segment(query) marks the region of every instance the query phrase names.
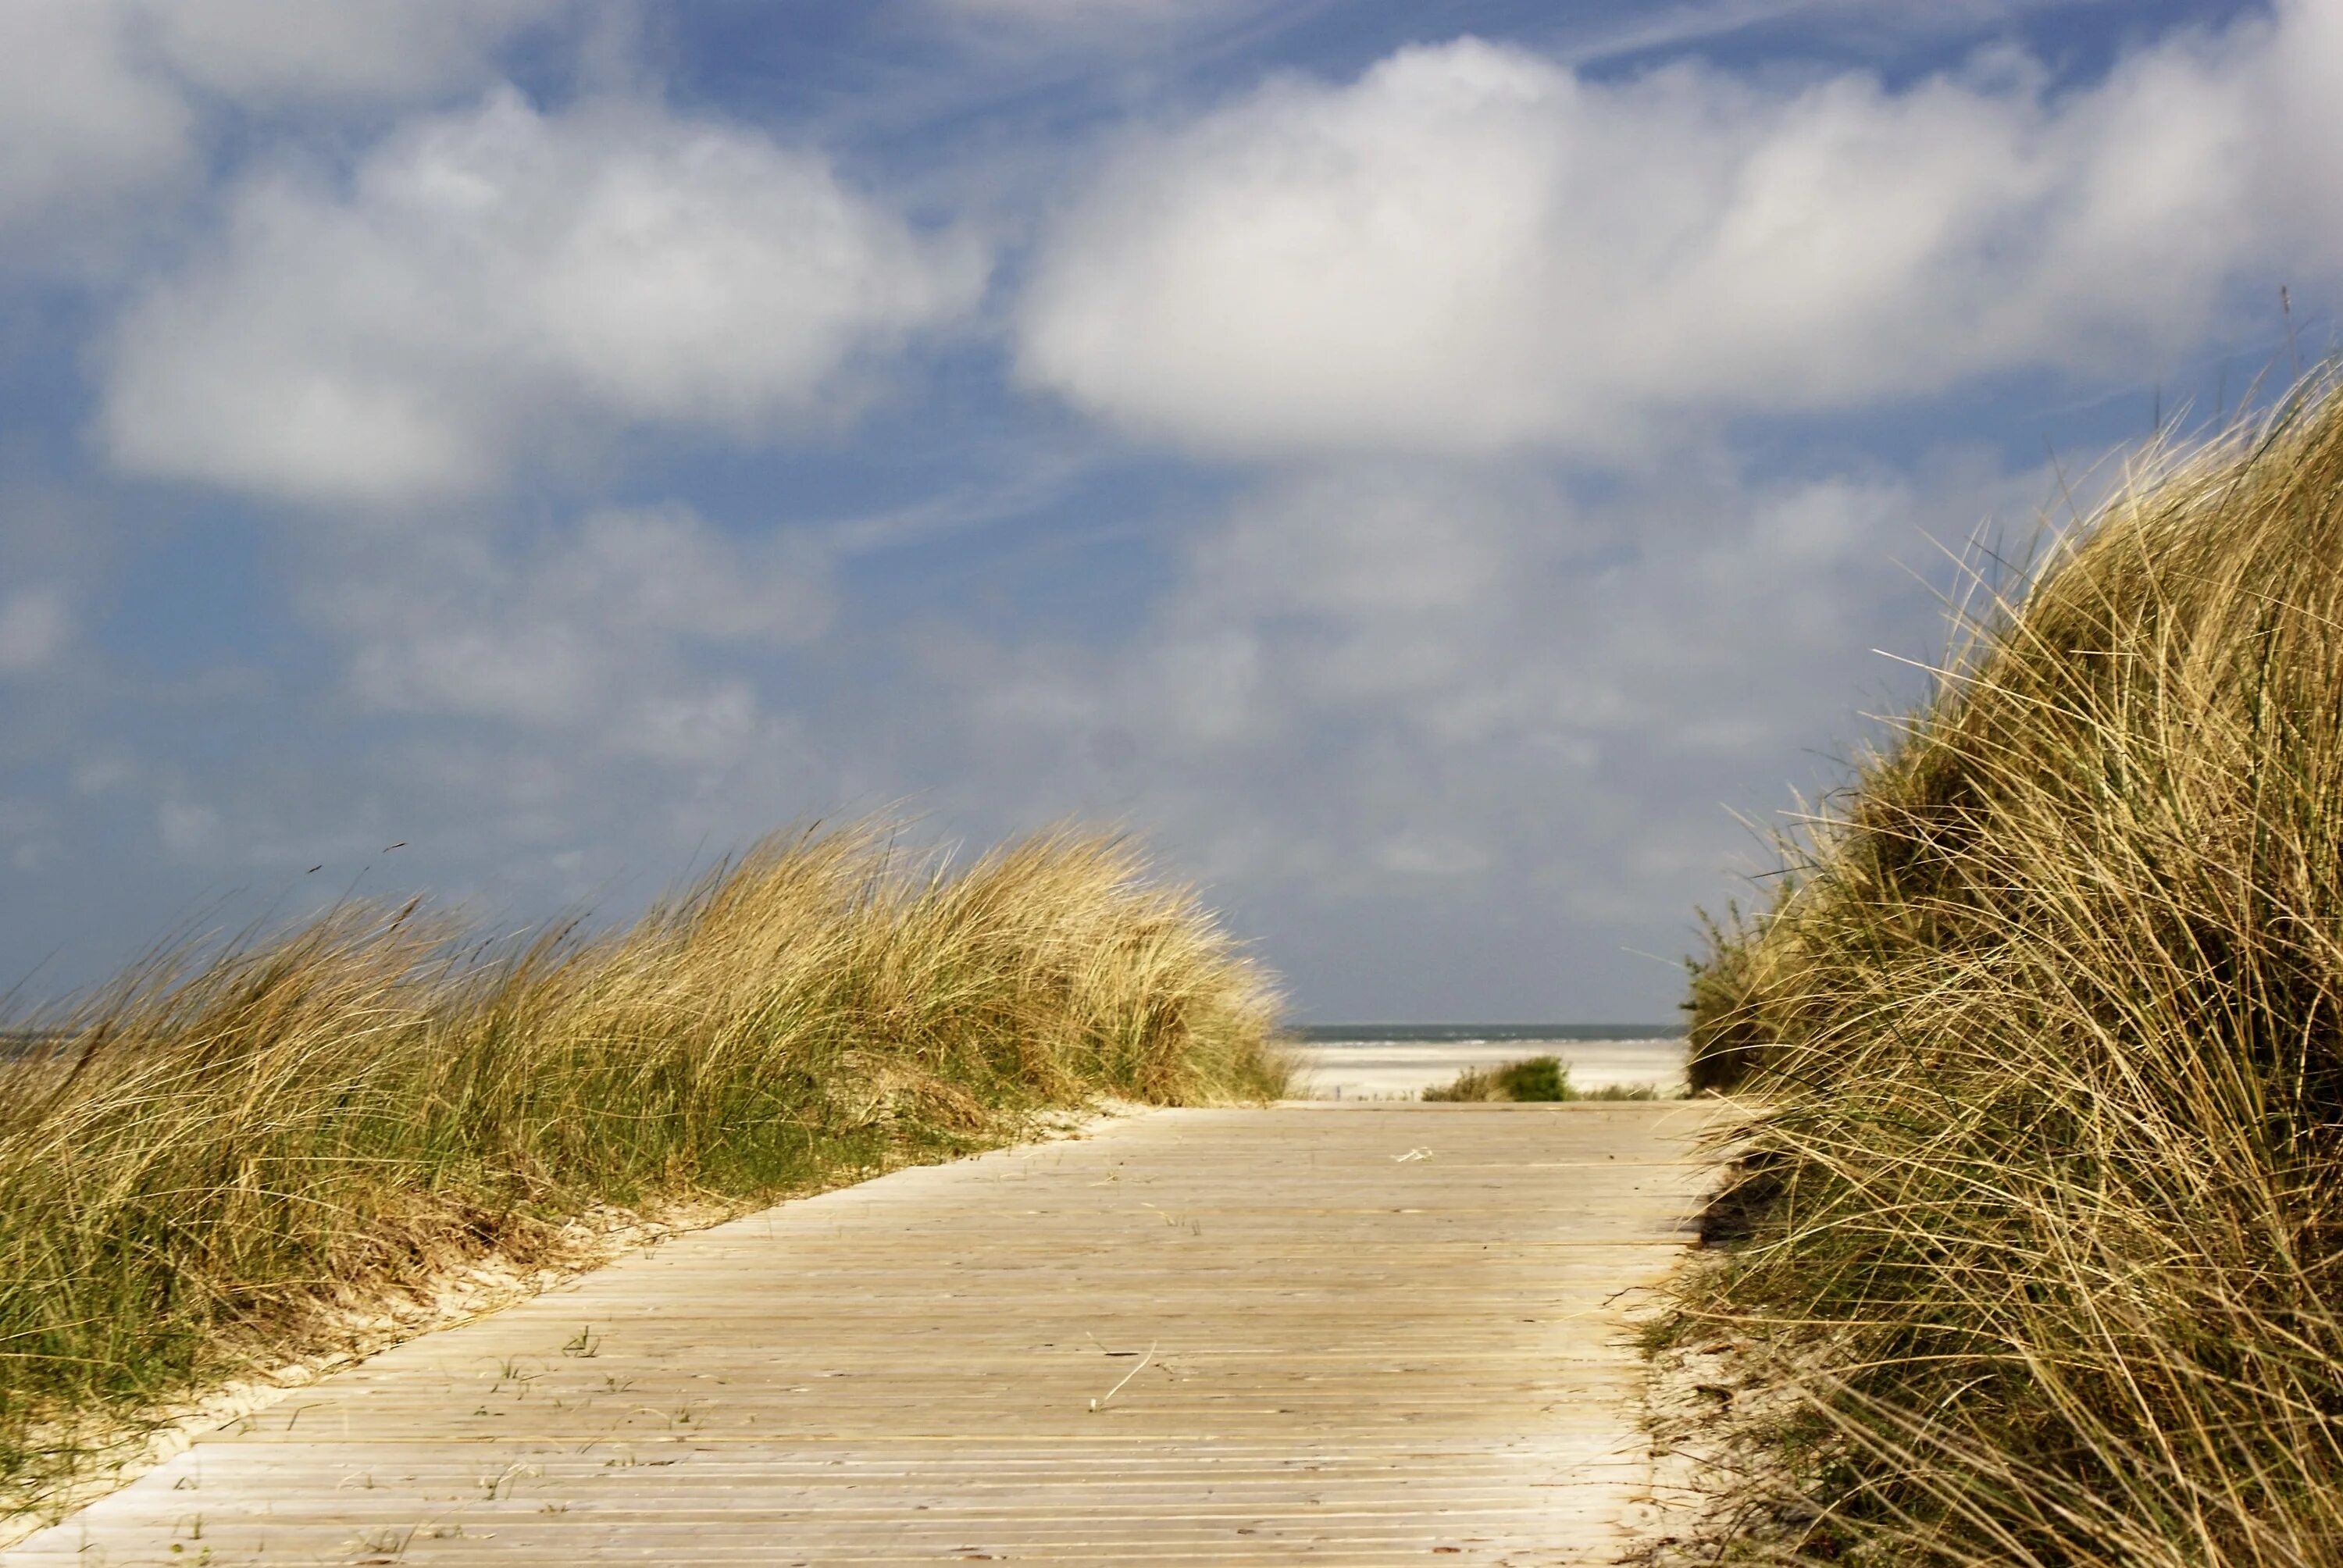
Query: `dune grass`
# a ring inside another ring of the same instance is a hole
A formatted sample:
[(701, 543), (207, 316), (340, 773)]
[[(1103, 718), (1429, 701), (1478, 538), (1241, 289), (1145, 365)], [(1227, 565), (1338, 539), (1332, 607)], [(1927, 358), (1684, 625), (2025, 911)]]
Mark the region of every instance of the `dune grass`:
[(609, 936), (557, 930), (502, 943), (411, 905), (343, 907), (280, 935), (150, 960), (57, 1018), (44, 1058), (10, 1066), (0, 1116), (0, 1481), (11, 1507), (30, 1507), (87, 1459), (87, 1434), (202, 1384), (297, 1351), (322, 1310), (486, 1255), (525, 1257), (567, 1216), (610, 1203), (649, 1210), (682, 1198), (737, 1207), (1005, 1140), (1031, 1112), (1111, 1096), (1165, 1103), (1273, 1097), (1286, 1085), (1266, 980), (1188, 892), (1152, 882), (1139, 851), (1115, 839), (1061, 830), (1014, 844), (959, 870), (900, 849), (884, 825), (769, 839)]
[(1592, 1091), (1580, 1089), (1571, 1082), (1567, 1066), (1555, 1056), (1544, 1055), (1484, 1069), (1467, 1067), (1451, 1083), (1424, 1090), (1419, 1098), (1428, 1101), (1523, 1102), (1557, 1102), (1584, 1101), (1644, 1101), (1657, 1098), (1656, 1091), (1648, 1085), (1611, 1085)]
[(1745, 1236), (1735, 1253), (1686, 1285), (1677, 1332), (1723, 1325), (1761, 1341), (1796, 1393), (1772, 1430), (1771, 1511), (1787, 1532), (1764, 1551), (1834, 1563), (2287, 1567), (2343, 1563), (2343, 404), (2329, 383), (2308, 387), (2265, 427), (2147, 460), (2104, 511), (1966, 625), (1934, 696), (1786, 845), (1778, 896), (1755, 917), (1717, 927), (1692, 982), (1694, 1085), (1743, 1090), (1758, 1106), (1733, 1202)]

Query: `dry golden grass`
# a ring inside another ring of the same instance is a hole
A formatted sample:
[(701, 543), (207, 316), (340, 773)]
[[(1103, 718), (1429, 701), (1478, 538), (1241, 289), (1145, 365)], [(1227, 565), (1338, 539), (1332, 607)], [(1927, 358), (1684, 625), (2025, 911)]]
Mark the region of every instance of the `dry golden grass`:
[(342, 907), (281, 936), (148, 961), (60, 1019), (54, 1054), (11, 1069), (0, 1121), (0, 1478), (15, 1507), (32, 1504), (84, 1462), (90, 1431), (298, 1349), (321, 1311), (489, 1253), (523, 1261), (569, 1216), (607, 1204), (654, 1207), (681, 1199), (739, 1206), (1011, 1137), (1029, 1113), (1110, 1096), (1168, 1103), (1276, 1096), (1286, 1083), (1266, 980), (1186, 890), (1153, 884), (1135, 849), (1111, 839), (1061, 830), (1016, 843), (959, 871), (900, 850), (883, 824), (770, 839), (612, 936), (556, 930), (517, 943), (482, 942), (458, 922), (405, 908)]
[(1988, 600), (1934, 698), (1786, 847), (1780, 895), (1756, 918), (1720, 931), (1693, 976), (1694, 1085), (1746, 1087), (1762, 1104), (1735, 1212), (1749, 1226), (1736, 1256), (1688, 1289), (1678, 1326), (1757, 1333), (1801, 1368), (1799, 1414), (1775, 1427), (1776, 1514), (1804, 1521), (1768, 1553), (1859, 1563), (2286, 1567), (2343, 1563), (2343, 403), (2328, 386), (2309, 387), (2266, 427), (2153, 461), (2014, 595)]

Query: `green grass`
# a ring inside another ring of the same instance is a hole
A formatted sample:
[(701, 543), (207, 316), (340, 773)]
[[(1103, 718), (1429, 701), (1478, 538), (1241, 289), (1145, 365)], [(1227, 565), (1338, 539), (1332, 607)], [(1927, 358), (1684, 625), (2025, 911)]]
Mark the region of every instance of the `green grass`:
[(1153, 882), (1136, 849), (1111, 839), (1056, 831), (1008, 847), (959, 871), (896, 849), (892, 831), (878, 826), (770, 839), (608, 937), (560, 929), (501, 942), (412, 905), (342, 907), (297, 929), (211, 951), (163, 954), (45, 1025), (59, 1034), (45, 1060), (15, 1063), (0, 1120), (0, 1482), (11, 1508), (34, 1507), (89, 1462), (92, 1440), (189, 1391), (300, 1352), (334, 1302), (363, 1302), (486, 1254), (527, 1261), (568, 1217), (610, 1203), (647, 1210), (685, 1200), (735, 1208), (1012, 1138), (1032, 1112), (1112, 1097), (1172, 1103), (1275, 1097), (1287, 1081), (1266, 980), (1188, 892)]
[(1584, 1101), (1644, 1101), (1657, 1098), (1654, 1089), (1643, 1085), (1613, 1085), (1592, 1091), (1580, 1090), (1571, 1083), (1567, 1068), (1557, 1057), (1549, 1055), (1527, 1059), (1489, 1069), (1467, 1068), (1450, 1084), (1424, 1090), (1420, 1098), (1427, 1101), (1552, 1102)]
[(2158, 455), (2015, 592), (1984, 597), (1935, 693), (1784, 846), (1784, 873), (1767, 907), (1716, 926), (1691, 980), (1694, 1084), (1747, 1091), (1757, 1107), (1733, 1211), (1743, 1241), (1719, 1268), (1691, 1276), (1675, 1328), (1755, 1337), (1795, 1390), (1759, 1498), (1789, 1527), (1774, 1550), (1805, 1561), (2225, 1568), (2343, 1564), (2343, 400), (2314, 386), (2269, 424), (2187, 455)]

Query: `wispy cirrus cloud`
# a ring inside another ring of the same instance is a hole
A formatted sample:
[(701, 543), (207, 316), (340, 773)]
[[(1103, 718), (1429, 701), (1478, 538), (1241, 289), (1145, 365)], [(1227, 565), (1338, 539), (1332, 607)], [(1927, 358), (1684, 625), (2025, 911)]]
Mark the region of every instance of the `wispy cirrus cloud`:
[(337, 0), (324, 5), (303, 0), (66, 0), (90, 10), (118, 9), (137, 44), (183, 81), (245, 106), (393, 103), (478, 84), (494, 76), (496, 50), (516, 35), (578, 11), (578, 0)]

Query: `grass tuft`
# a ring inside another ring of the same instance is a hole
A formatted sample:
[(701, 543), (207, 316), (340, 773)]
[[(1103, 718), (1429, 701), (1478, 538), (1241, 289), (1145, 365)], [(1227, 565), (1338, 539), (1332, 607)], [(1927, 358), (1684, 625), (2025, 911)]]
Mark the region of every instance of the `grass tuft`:
[(1736, 1251), (1685, 1287), (1679, 1327), (1754, 1335), (1795, 1372), (1795, 1412), (1775, 1425), (1774, 1514), (1793, 1523), (1778, 1550), (1801, 1560), (1888, 1563), (2290, 1568), (2343, 1563), (2343, 398), (2313, 384), (2264, 427), (2145, 461), (2106, 508), (2009, 594), (1986, 592), (1930, 701), (1784, 843), (1785, 874), (1769, 906), (1716, 925), (1691, 975), (1694, 1085), (1747, 1091), (1757, 1108), (1730, 1215)]
[(1278, 1096), (1287, 1084), (1267, 981), (1187, 891), (1153, 882), (1138, 850), (1115, 839), (1057, 830), (1006, 847), (961, 869), (902, 851), (884, 824), (769, 839), (608, 937), (565, 929), (496, 942), (413, 904), (343, 906), (291, 930), (213, 950), (165, 952), (39, 1029), (43, 1050), (10, 1064), (0, 1115), (0, 1483), (12, 1508), (34, 1507), (89, 1462), (88, 1433), (302, 1347), (322, 1311), (488, 1255), (525, 1260), (568, 1218), (603, 1208), (710, 1201), (732, 1208), (1003, 1141), (1031, 1113), (1110, 1096), (1172, 1104)]

